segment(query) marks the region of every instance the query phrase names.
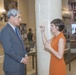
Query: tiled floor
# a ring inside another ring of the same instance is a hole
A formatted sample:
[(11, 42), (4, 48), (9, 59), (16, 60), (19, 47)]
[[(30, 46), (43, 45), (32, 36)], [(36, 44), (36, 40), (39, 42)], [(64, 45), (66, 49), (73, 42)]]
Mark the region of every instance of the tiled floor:
[[(67, 69), (67, 75), (76, 75), (76, 59), (72, 61), (71, 64), (71, 71), (69, 71), (69, 65), (68, 64), (66, 65)], [(36, 70), (35, 69), (37, 68), (33, 69), (32, 68), (32, 61), (31, 56), (29, 56), (29, 60), (27, 66), (27, 75), (36, 75)], [(4, 68), (2, 66), (3, 60), (3, 56), (0, 56), (0, 75), (4, 75), (2, 68)]]
[[(36, 75), (36, 66), (34, 66), (34, 70), (32, 65), (32, 59), (31, 59), (33, 57), (29, 56), (29, 60), (27, 65), (27, 75)], [(34, 65), (37, 65), (34, 63)], [(34, 61), (35, 62), (35, 61)]]
[(71, 64), (71, 71), (69, 71), (69, 65), (67, 65), (67, 75), (76, 75), (76, 59), (72, 61)]

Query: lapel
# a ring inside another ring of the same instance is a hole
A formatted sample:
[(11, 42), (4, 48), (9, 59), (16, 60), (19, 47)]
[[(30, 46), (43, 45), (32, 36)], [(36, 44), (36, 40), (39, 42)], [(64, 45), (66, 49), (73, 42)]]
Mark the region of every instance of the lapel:
[[(23, 44), (23, 40), (19, 38), (13, 29), (9, 24), (8, 22), (7, 24), (8, 29), (9, 28), (11, 33), (13, 34), (16, 39), (17, 40), (21, 43)], [(19, 31), (19, 33), (20, 33), (20, 32)], [(21, 35), (20, 34), (20, 36), (21, 36)]]

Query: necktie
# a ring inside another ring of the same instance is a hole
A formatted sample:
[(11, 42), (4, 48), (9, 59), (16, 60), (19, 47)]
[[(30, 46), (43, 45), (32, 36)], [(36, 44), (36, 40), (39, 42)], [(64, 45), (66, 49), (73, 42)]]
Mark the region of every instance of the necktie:
[(16, 35), (17, 35), (20, 40), (21, 40), (21, 37), (19, 33), (17, 28), (15, 28)]

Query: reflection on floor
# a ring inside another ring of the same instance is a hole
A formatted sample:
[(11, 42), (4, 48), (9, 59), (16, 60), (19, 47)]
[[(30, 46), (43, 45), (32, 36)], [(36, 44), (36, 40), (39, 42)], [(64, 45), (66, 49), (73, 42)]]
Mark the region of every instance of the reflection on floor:
[[(27, 75), (36, 75), (36, 66), (34, 70), (32, 67), (32, 59), (31, 58), (33, 57), (29, 56), (29, 60), (27, 66)], [(69, 65), (68, 64), (66, 65), (67, 69), (67, 75), (76, 75), (76, 59), (72, 61), (71, 64), (71, 71), (69, 71)], [(4, 75), (2, 68), (3, 68), (3, 64), (2, 66), (3, 60), (3, 56), (0, 56), (0, 75)]]
[(67, 63), (67, 75), (76, 75), (76, 59), (72, 61), (71, 64), (71, 71), (69, 71), (69, 65)]
[[(36, 75), (36, 66), (35, 65), (37, 64), (34, 64), (34, 68), (33, 70), (32, 61), (32, 56), (29, 56), (29, 58), (27, 66), (27, 75)], [(34, 62), (35, 62), (35, 61), (34, 60)]]

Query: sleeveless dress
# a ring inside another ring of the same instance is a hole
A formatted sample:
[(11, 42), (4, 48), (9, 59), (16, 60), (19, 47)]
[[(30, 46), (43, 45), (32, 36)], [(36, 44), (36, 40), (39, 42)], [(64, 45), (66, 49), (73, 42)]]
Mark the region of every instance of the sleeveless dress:
[[(51, 54), (50, 64), (49, 75), (66, 75), (66, 65), (64, 61), (64, 57), (61, 58), (63, 59), (59, 59), (51, 53)], [(62, 32), (60, 32), (58, 36), (54, 36), (52, 39), (51, 45), (54, 50), (57, 51), (58, 51), (58, 43), (60, 38), (63, 38), (65, 41), (66, 44), (66, 40)]]

